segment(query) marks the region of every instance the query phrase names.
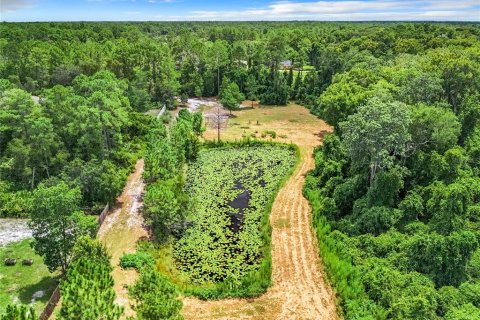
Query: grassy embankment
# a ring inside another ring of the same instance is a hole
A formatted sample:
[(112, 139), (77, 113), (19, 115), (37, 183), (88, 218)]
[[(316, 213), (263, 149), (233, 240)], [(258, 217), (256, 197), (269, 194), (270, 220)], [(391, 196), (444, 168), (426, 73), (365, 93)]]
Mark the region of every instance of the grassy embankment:
[[(22, 241), (8, 244), (9, 245), (0, 248), (0, 314), (4, 311), (7, 305), (12, 304), (32, 304), (38, 316), (41, 313), (49, 299), (58, 282), (58, 273), (50, 273), (47, 268), (43, 263), (41, 257), (35, 254), (33, 250), (30, 246), (31, 239), (27, 239)], [(5, 258), (16, 258), (18, 263), (14, 266), (5, 266), (3, 262)], [(22, 259), (33, 259), (33, 265), (29, 266), (22, 265)]]

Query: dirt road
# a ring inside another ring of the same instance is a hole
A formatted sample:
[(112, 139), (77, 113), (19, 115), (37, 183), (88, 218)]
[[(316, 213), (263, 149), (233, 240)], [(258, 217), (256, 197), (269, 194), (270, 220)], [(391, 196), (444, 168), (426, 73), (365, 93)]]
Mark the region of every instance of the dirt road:
[[(263, 295), (255, 299), (230, 299), (218, 301), (202, 301), (192, 298), (185, 298), (183, 313), (186, 319), (258, 319), (267, 320), (271, 319), (288, 320), (300, 319), (337, 320), (334, 293), (325, 278), (318, 252), (317, 242), (311, 226), (311, 209), (308, 202), (302, 195), (302, 189), (306, 173), (314, 167), (312, 153), (315, 146), (321, 143), (321, 136), (332, 129), (322, 121), (311, 115), (305, 108), (293, 105), (285, 108), (263, 108), (237, 112), (236, 121), (242, 124), (254, 123), (259, 120), (258, 130), (273, 129), (279, 133), (288, 135), (288, 140), (298, 145), (301, 152), (301, 159), (295, 171), (280, 191), (273, 205), (270, 219), (272, 226), (272, 274), (273, 286)], [(136, 241), (147, 235), (142, 225), (143, 220), (139, 211), (142, 205), (141, 198), (144, 187), (142, 179), (143, 161), (139, 159), (134, 173), (130, 176), (124, 191), (118, 200), (118, 206), (113, 208), (101, 228), (99, 236), (112, 256), (113, 274), (118, 302), (126, 307), (126, 315), (132, 315), (128, 301), (127, 291), (123, 286), (134, 283), (137, 276), (136, 272), (123, 270), (118, 265), (119, 259), (123, 252), (134, 252)], [(240, 139), (242, 131), (235, 126), (231, 126), (222, 133), (225, 139)], [(215, 136), (214, 130), (207, 130), (206, 136)]]
[[(202, 301), (192, 298), (185, 298), (183, 313), (186, 319), (260, 319), (264, 320), (268, 319), (291, 320), (298, 319), (333, 320), (338, 319), (335, 303), (335, 296), (330, 286), (326, 281), (318, 251), (317, 241), (311, 226), (311, 210), (309, 202), (301, 195), (306, 173), (314, 167), (314, 161), (312, 155), (314, 146), (321, 143), (320, 137), (326, 132), (332, 130), (324, 123), (317, 119), (310, 119), (306, 113), (305, 118), (311, 126), (305, 126), (305, 122), (301, 121), (294, 123), (283, 120), (266, 123), (265, 127), (283, 127), (290, 126), (294, 134), (290, 135), (294, 143), (300, 146), (301, 159), (297, 168), (285, 185), (280, 191), (273, 205), (270, 220), (273, 229), (272, 234), (272, 274), (273, 286), (262, 296), (255, 299), (230, 299), (218, 301)], [(257, 111), (253, 110), (237, 113), (239, 122), (246, 121), (251, 118), (253, 112), (257, 112), (253, 117), (268, 116), (265, 110)], [(223, 134), (228, 138), (237, 138), (229, 135), (233, 132), (228, 130)], [(275, 113), (282, 112), (280, 108)], [(286, 112), (293, 109), (285, 109)]]
[(132, 285), (135, 281), (138, 273), (134, 270), (124, 270), (119, 267), (119, 260), (124, 252), (130, 253), (135, 252), (138, 240), (148, 235), (143, 226), (143, 218), (141, 212), (143, 204), (142, 195), (143, 197), (144, 185), (142, 176), (144, 165), (143, 158), (137, 161), (134, 172), (128, 178), (127, 183), (122, 193), (117, 200), (117, 205), (111, 209), (108, 215), (99, 230), (98, 237), (102, 243), (106, 246), (107, 250), (111, 256), (111, 263), (114, 269), (112, 274), (114, 281), (114, 286), (117, 296), (116, 303), (125, 306), (125, 316), (131, 316), (133, 315), (128, 298), (128, 292), (124, 285)]

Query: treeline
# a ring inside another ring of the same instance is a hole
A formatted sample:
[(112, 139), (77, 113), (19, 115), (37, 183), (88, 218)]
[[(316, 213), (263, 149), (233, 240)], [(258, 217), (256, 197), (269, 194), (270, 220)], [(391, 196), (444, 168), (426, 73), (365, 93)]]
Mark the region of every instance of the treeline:
[[(61, 270), (60, 288), (61, 304), (57, 312), (57, 318), (66, 320), (75, 319), (119, 319), (123, 314), (123, 308), (115, 303), (116, 295), (113, 288), (112, 267), (105, 247), (96, 238), (98, 227), (96, 216), (86, 215), (80, 206), (86, 201), (80, 186), (73, 187), (66, 181), (45, 179), (31, 192), (29, 198), (29, 224), (34, 239), (32, 245), (50, 271)], [(145, 157), (145, 179), (153, 184), (147, 188), (146, 200), (147, 208), (145, 215), (159, 241), (163, 241), (174, 229), (173, 222), (182, 222), (185, 212), (183, 207), (174, 208), (176, 204), (187, 203), (182, 187), (182, 178), (183, 166), (188, 159), (195, 156), (198, 149), (198, 140), (197, 133), (201, 133), (202, 121), (201, 114), (190, 114), (186, 109), (179, 113), (177, 121), (167, 127), (162, 122), (153, 120), (147, 139), (147, 145)], [(155, 270), (153, 258), (148, 253), (132, 254), (130, 265), (139, 269), (140, 276), (137, 282), (128, 289), (133, 302), (132, 307), (137, 313), (135, 319), (182, 319), (180, 312), (182, 304), (178, 297), (178, 291), (167, 279)], [(1, 316), (1, 320), (35, 319), (34, 312), (23, 306), (8, 306), (6, 313)], [(124, 260), (121, 267), (129, 267)]]
[(144, 176), (147, 186), (144, 200), (145, 204), (145, 218), (152, 228), (157, 241), (164, 242), (172, 235), (179, 236), (186, 227), (184, 221), (190, 205), (188, 197), (184, 190), (184, 167), (188, 162), (196, 158), (199, 148), (199, 136), (202, 132), (203, 122), (203, 117), (201, 113), (191, 113), (185, 109), (181, 109), (175, 122), (168, 126), (160, 122), (150, 132), (147, 139), (147, 145), (145, 155), (145, 167)]
[[(182, 109), (175, 120), (164, 117), (153, 126), (148, 135), (145, 153), (145, 167), (143, 176), (147, 184), (144, 200), (144, 217), (146, 222), (151, 228), (155, 243), (162, 245), (181, 235), (188, 226), (186, 218), (191, 206), (188, 196), (184, 189), (184, 170), (187, 162), (195, 159), (199, 149), (199, 137), (203, 129), (203, 117), (201, 113), (190, 113), (187, 109)], [(168, 278), (157, 271), (154, 259), (155, 254), (140, 245), (139, 252), (132, 254), (126, 254), (121, 259), (121, 268), (135, 268), (140, 274), (135, 284), (129, 288), (129, 294), (133, 301), (133, 308), (137, 313), (136, 318), (148, 320), (163, 319), (179, 320), (184, 318), (179, 314), (183, 305), (178, 296), (178, 291)]]
[[(264, 104), (284, 104), (291, 98), (311, 105), (332, 82), (333, 75), (348, 71), (356, 64), (362, 63), (370, 68), (385, 63), (401, 54), (422, 54), (428, 50), (452, 47), (478, 47), (479, 28), (474, 24), (391, 23), (321, 23), (317, 22), (251, 23), (165, 23), (0, 23), (0, 78), (5, 78), (30, 92), (37, 93), (43, 88), (59, 84), (68, 86), (77, 74), (92, 75), (101, 70), (110, 70), (119, 78), (128, 80), (127, 94), (135, 109), (141, 111), (163, 104), (173, 107), (176, 103), (175, 96), (214, 96), (219, 94), (224, 78), (237, 84), (240, 90), (248, 99), (259, 100)], [(284, 72), (284, 67), (293, 71)]]
[[(268, 22), (256, 23), (0, 23), (0, 216), (31, 216), (38, 229), (36, 246), (50, 268), (68, 270), (76, 239), (92, 233), (93, 221), (80, 212), (113, 201), (123, 185), (129, 169), (142, 152), (145, 137), (150, 131), (145, 158), (145, 178), (149, 183), (145, 200), (147, 220), (151, 223), (157, 239), (180, 232), (186, 227), (182, 222), (188, 202), (182, 190), (183, 165), (198, 151), (197, 135), (201, 132), (201, 116), (182, 113), (174, 125), (167, 127), (152, 125), (152, 119), (139, 113), (165, 105), (173, 109), (179, 97), (220, 95), (222, 101), (235, 107), (243, 96), (267, 104), (283, 104), (294, 98), (336, 127), (336, 133), (325, 140), (324, 147), (316, 153), (317, 167), (307, 180), (306, 193), (314, 206), (315, 223), (325, 264), (340, 296), (346, 318), (413, 319), (468, 319), (479, 317), (479, 231), (480, 95), (480, 29), (477, 24)], [(109, 282), (104, 270), (101, 281)]]
[[(446, 46), (401, 54), (386, 62), (365, 51), (354, 58), (350, 70), (333, 75), (333, 81), (312, 104), (312, 111), (335, 126), (335, 133), (326, 137), (322, 147), (315, 152), (316, 167), (307, 178), (305, 193), (314, 208), (314, 223), (320, 243), (320, 250), (329, 275), (341, 299), (340, 304), (346, 319), (447, 319), (452, 320), (480, 318), (480, 218), (480, 51), (478, 45), (455, 38)], [(421, 33), (417, 37), (432, 37), (430, 33)]]
[(118, 79), (111, 72), (101, 71), (91, 76), (80, 75), (75, 78), (70, 86), (57, 85), (52, 88), (42, 90), (40, 97), (36, 100), (30, 93), (6, 80), (0, 80), (0, 200), (0, 216), (29, 216), (31, 204), (31, 193), (40, 183), (50, 186), (64, 181), (71, 188), (79, 188), (81, 195), (81, 206), (86, 209), (95, 209), (114, 202), (121, 189), (132, 166), (143, 150), (143, 142), (152, 121), (151, 117), (133, 111), (126, 93), (128, 86), (126, 82)]

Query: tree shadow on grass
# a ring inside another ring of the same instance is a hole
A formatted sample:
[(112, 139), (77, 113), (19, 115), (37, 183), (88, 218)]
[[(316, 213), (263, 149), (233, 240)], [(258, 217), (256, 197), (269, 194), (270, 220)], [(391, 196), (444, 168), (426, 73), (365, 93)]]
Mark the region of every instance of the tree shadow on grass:
[(34, 284), (22, 287), (19, 291), (18, 297), (22, 304), (28, 304), (32, 303), (33, 295), (37, 292), (43, 291), (43, 297), (35, 297), (35, 302), (38, 303), (46, 304), (50, 298), (51, 294), (59, 283), (59, 276), (45, 276), (38, 282)]

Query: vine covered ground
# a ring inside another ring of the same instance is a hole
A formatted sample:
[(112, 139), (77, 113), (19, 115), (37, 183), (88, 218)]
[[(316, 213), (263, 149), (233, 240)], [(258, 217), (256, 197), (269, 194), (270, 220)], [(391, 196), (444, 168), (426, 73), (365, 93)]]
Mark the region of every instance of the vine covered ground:
[(268, 221), (271, 205), (279, 188), (287, 175), (291, 172), (296, 162), (296, 150), (293, 146), (262, 144), (256, 143), (252, 145), (208, 148), (201, 151), (196, 161), (188, 168), (185, 188), (189, 194), (193, 205), (192, 213), (189, 219), (192, 225), (188, 228), (182, 238), (175, 244), (174, 253), (178, 267), (194, 284), (224, 283), (232, 290), (221, 290), (220, 294), (203, 290), (198, 294), (202, 297), (233, 295), (256, 295), (264, 291), (270, 285), (271, 263), (270, 247), (271, 229)]

